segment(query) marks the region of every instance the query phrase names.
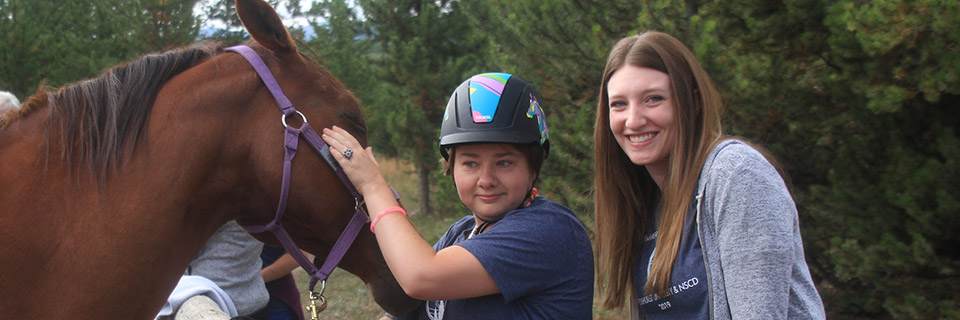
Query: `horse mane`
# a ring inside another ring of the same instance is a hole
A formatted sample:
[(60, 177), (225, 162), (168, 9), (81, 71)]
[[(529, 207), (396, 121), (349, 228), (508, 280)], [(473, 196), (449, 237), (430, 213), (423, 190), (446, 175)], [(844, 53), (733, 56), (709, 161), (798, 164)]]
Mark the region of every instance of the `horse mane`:
[[(133, 153), (138, 141), (146, 133), (146, 125), (156, 97), (162, 86), (173, 77), (205, 60), (223, 52), (223, 46), (218, 42), (202, 41), (192, 45), (160, 53), (147, 54), (133, 61), (113, 67), (103, 72), (99, 77), (81, 81), (58, 89), (52, 89), (43, 85), (17, 110), (0, 114), (0, 129), (36, 110), (48, 107), (50, 111), (45, 130), (48, 148), (54, 138), (59, 137), (62, 162), (70, 164), (71, 170), (85, 162), (91, 174), (99, 176), (101, 181), (105, 181), (109, 169), (121, 163), (124, 157)], [(362, 114), (357, 110), (339, 112), (337, 116), (346, 120), (346, 125), (353, 128), (358, 138), (365, 138), (368, 130)], [(330, 80), (332, 85), (348, 99), (358, 101), (357, 97), (324, 67), (301, 53), (301, 57)], [(244, 43), (258, 49), (253, 40)]]
[[(69, 164), (76, 157), (86, 162), (92, 174), (99, 175), (102, 182), (106, 178), (109, 167), (121, 162), (123, 157), (132, 153), (138, 141), (146, 131), (146, 124), (159, 90), (171, 78), (207, 59), (223, 52), (219, 42), (206, 41), (160, 53), (147, 54), (133, 61), (110, 68), (97, 77), (63, 87), (55, 92), (48, 91), (43, 87), (25, 103), (22, 110), (13, 117), (18, 117), (45, 106), (51, 109), (45, 130), (49, 147), (50, 137), (59, 132), (62, 160)], [(8, 123), (15, 119), (0, 119), (0, 126)]]

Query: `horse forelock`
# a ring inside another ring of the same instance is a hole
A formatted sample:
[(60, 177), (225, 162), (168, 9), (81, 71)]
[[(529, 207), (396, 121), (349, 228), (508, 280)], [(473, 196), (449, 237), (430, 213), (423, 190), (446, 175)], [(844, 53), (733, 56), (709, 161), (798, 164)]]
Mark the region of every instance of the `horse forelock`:
[(156, 97), (162, 86), (174, 76), (221, 52), (222, 48), (217, 42), (201, 42), (190, 46), (159, 53), (145, 55), (131, 62), (108, 69), (98, 77), (86, 80), (61, 88), (55, 92), (39, 92), (30, 99), (21, 115), (44, 105), (50, 108), (50, 115), (45, 130), (48, 138), (58, 136), (62, 150), (61, 159), (72, 166), (75, 158), (86, 163), (92, 174), (99, 175), (101, 180), (105, 179), (109, 168), (121, 162), (124, 156), (132, 153), (145, 128)]
[(345, 124), (349, 127), (345, 129), (352, 133), (360, 141), (367, 141), (368, 130), (363, 114), (357, 110), (345, 110), (338, 113), (339, 118), (346, 120)]

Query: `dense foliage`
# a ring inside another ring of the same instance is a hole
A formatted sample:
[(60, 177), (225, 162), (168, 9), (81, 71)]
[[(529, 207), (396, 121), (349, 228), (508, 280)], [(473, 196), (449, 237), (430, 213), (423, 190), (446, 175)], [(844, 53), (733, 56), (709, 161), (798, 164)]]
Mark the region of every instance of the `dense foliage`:
[(957, 129), (960, 119), (956, 110), (960, 99), (960, 29), (956, 28), (960, 7), (955, 1), (838, 1), (742, 1), (734, 4), (703, 7), (703, 28), (697, 41), (690, 43), (701, 51), (726, 92), (729, 113), (727, 129), (763, 143), (777, 155), (792, 176), (801, 215), (808, 260), (831, 315), (847, 317), (918, 319), (960, 317), (960, 252), (955, 244), (960, 243), (960, 203), (957, 195), (960, 172), (956, 156), (960, 150)]
[(90, 0), (84, 1), (64, 0), (0, 0), (0, 82), (0, 90), (10, 91), (23, 100), (35, 92), (41, 83), (51, 86), (59, 86), (78, 80), (95, 76), (105, 68), (131, 59), (144, 53), (161, 50), (190, 43), (196, 39), (198, 24), (192, 10), (196, 0), (173, 0), (146, 2), (123, 0)]
[[(550, 122), (552, 146), (541, 183), (542, 193), (573, 208), (590, 228), (592, 217), (592, 132), (599, 80), (608, 50), (619, 37), (653, 29), (672, 33), (691, 47), (722, 89), (727, 108), (724, 124), (727, 132), (756, 142), (773, 152), (789, 176), (800, 213), (807, 258), (831, 318), (960, 319), (960, 171), (960, 137), (957, 132), (960, 116), (960, 3), (953, 0), (855, 0), (705, 1), (688, 0), (606, 1), (593, 0), (455, 1), (321, 0), (301, 12), (294, 1), (272, 1), (311, 19), (317, 35), (308, 42), (324, 63), (360, 97), (367, 111), (371, 141), (379, 154), (402, 158), (416, 165), (421, 183), (421, 211), (464, 213), (447, 178), (440, 178), (436, 142), (439, 121), (449, 93), (470, 74), (489, 71), (512, 72), (539, 87)], [(39, 83), (59, 85), (82, 79), (139, 54), (189, 42), (198, 34), (197, 19), (219, 19), (230, 23), (229, 1), (216, 0), (200, 18), (186, 14), (196, 1), (98, 1), (0, 0), (0, 90), (10, 90), (22, 97), (35, 91)], [(223, 33), (220, 39), (240, 39), (240, 35)]]

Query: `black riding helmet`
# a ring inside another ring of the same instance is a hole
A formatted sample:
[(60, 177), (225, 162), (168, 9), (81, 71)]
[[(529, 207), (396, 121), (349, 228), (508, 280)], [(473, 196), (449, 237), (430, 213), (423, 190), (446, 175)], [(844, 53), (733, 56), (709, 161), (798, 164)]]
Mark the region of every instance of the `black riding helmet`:
[(439, 136), (439, 148), (444, 159), (449, 159), (448, 149), (454, 145), (476, 143), (500, 143), (521, 144), (538, 143), (543, 150), (543, 158), (547, 157), (549, 150), (549, 142), (547, 120), (540, 104), (540, 99), (535, 89), (524, 80), (506, 73), (485, 73), (476, 75), (463, 82), (452, 94), (447, 105)]

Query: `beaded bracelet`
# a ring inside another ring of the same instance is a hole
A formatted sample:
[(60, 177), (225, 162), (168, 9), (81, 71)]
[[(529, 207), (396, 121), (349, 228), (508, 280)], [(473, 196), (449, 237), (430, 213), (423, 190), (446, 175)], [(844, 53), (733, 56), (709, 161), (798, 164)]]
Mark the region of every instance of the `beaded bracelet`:
[(390, 213), (392, 213), (396, 212), (401, 213), (405, 216), (407, 216), (407, 213), (404, 208), (397, 206), (394, 207), (392, 207), (385, 209), (378, 214), (377, 215), (372, 221), (370, 226), (370, 230), (373, 234), (374, 232), (374, 227), (377, 222), (384, 216)]

